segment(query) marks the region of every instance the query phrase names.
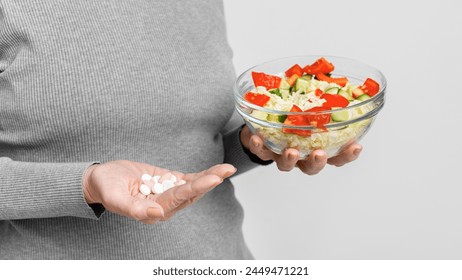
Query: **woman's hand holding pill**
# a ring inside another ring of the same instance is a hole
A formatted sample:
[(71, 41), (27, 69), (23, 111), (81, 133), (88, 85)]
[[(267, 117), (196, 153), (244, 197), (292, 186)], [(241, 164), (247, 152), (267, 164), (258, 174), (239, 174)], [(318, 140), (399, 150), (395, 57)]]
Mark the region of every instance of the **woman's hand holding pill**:
[(83, 190), (85, 198), (88, 204), (100, 203), (109, 211), (138, 220), (144, 223), (150, 224), (169, 219), (178, 211), (200, 199), (203, 195), (217, 186), (225, 179), (235, 173), (236, 169), (232, 165), (226, 164), (219, 164), (201, 172), (184, 174), (180, 172), (172, 171), (143, 163), (120, 160), (91, 166), (84, 175), (83, 184)]

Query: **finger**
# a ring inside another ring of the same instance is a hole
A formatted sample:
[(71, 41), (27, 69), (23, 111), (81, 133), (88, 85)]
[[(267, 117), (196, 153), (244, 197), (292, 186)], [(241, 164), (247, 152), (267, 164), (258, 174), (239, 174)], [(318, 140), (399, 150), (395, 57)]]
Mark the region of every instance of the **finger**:
[(105, 201), (103, 199), (103, 204), (107, 210), (118, 214), (132, 218), (136, 220), (140, 221), (148, 219), (159, 219), (163, 218), (164, 214), (164, 209), (156, 201), (143, 197), (127, 195), (123, 195), (113, 194), (110, 199)]
[(279, 156), (275, 159), (277, 166), (280, 171), (289, 171), (293, 169), (296, 165), (299, 159), (299, 151), (295, 149), (289, 148), (284, 151), (282, 155)]
[(357, 159), (359, 156), (362, 150), (362, 146), (359, 144), (355, 143), (355, 144), (350, 145), (338, 155), (329, 159), (328, 160), (327, 162), (332, 165), (339, 167), (344, 165)]
[(185, 174), (177, 171), (171, 171), (172, 174), (179, 180), (184, 178)]
[(188, 182), (184, 184), (168, 190), (157, 197), (156, 202), (160, 204), (165, 212), (165, 216), (169, 215), (171, 211), (173, 211), (182, 204), (186, 202), (190, 204), (193, 203), (195, 198), (204, 194), (212, 189), (221, 183), (223, 179), (215, 175), (205, 175), (191, 182)]
[(148, 208), (148, 217), (150, 218), (141, 220), (139, 220), (145, 224), (154, 224), (160, 221), (165, 219), (165, 215), (163, 212), (161, 213), (158, 212), (158, 209), (152, 208)]
[(172, 180), (172, 179), (174, 175), (170, 172), (167, 172), (163, 174), (163, 176), (162, 174), (158, 180), (159, 183), (162, 183), (167, 180)]
[(252, 135), (249, 141), (249, 149), (252, 153), (256, 155), (261, 159), (266, 161), (267, 160), (271, 160), (275, 159), (275, 155), (272, 151), (265, 147), (263, 140), (258, 136), (256, 135)]
[(183, 176), (183, 180), (188, 181), (193, 181), (197, 179), (206, 175), (215, 175), (223, 179), (227, 178), (234, 174), (237, 170), (235, 167), (229, 164), (219, 164), (213, 166), (206, 170), (202, 171), (198, 173), (194, 173), (186, 174)]
[(307, 174), (308, 175), (314, 175), (320, 172), (325, 166), (327, 162), (327, 154), (322, 150), (316, 150), (311, 153), (309, 157), (305, 160), (298, 161), (297, 165), (303, 173)]
[(184, 202), (174, 209), (174, 211), (171, 211), (167, 212), (161, 220), (161, 221), (165, 221), (169, 220), (172, 216), (183, 209), (194, 203), (202, 197), (204, 195), (200, 195), (190, 199)]
[(160, 219), (164, 217), (164, 211), (162, 207), (157, 203), (151, 200), (147, 199), (143, 199), (139, 200), (135, 200), (129, 212), (129, 216), (139, 221), (145, 220), (148, 219)]
[(166, 219), (164, 218), (160, 219), (149, 219), (139, 221), (145, 224), (149, 224), (150, 225), (158, 223), (159, 221), (163, 221)]
[(175, 214), (179, 211), (185, 208), (194, 203), (204, 196), (207, 193), (205, 192), (204, 192), (200, 194), (190, 198), (191, 199), (186, 200), (174, 209), (174, 211), (171, 211), (167, 212), (161, 220), (164, 221), (168, 220), (169, 219)]
[(205, 175), (215, 175), (223, 179), (230, 177), (233, 174), (238, 170), (232, 165), (230, 164), (219, 164), (214, 166), (213, 166), (205, 171)]

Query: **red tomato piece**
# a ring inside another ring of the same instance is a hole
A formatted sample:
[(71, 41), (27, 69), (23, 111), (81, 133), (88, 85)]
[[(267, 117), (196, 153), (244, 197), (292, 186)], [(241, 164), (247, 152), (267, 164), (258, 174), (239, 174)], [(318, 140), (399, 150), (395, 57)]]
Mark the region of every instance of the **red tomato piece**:
[[(288, 128), (284, 128), (282, 129), (283, 133), (291, 134), (295, 134), (300, 136), (304, 136), (307, 137), (311, 135), (311, 130), (307, 129), (308, 130), (296, 129)], [(294, 125), (296, 124), (292, 124), (289, 119), (288, 121), (287, 118), (284, 122), (284, 124), (289, 125)]]
[(255, 87), (261, 86), (265, 87), (268, 90), (276, 88), (279, 88), (280, 84), (282, 80), (280, 77), (267, 74), (266, 74), (262, 72), (252, 72), (252, 76), (254, 83)]
[(342, 87), (346, 86), (346, 85), (348, 82), (348, 78), (344, 77), (334, 77), (336, 78), (331, 78), (333, 82), (337, 84)]
[(296, 80), (301, 76), (296, 75), (298, 74), (294, 74), (288, 78), (287, 81), (290, 86), (293, 86), (296, 82)]
[(343, 87), (348, 83), (348, 78), (344, 77), (340, 77), (334, 78), (328, 76), (322, 73), (319, 73), (315, 75), (318, 80), (329, 82), (327, 83), (335, 83), (340, 86)]
[[(331, 114), (329, 113), (324, 113), (326, 114), (306, 115), (305, 117), (308, 123), (313, 126), (324, 129), (326, 124), (330, 123), (331, 119)], [(328, 110), (330, 110), (330, 108), (326, 107), (314, 107), (305, 111), (306, 112), (320, 112)]]
[(319, 97), (325, 93), (320, 89), (319, 88), (315, 90), (315, 94), (318, 98)]
[(311, 75), (314, 75), (321, 72), (321, 66), (320, 64), (315, 62), (311, 65), (306, 65), (303, 69), (304, 73)]
[(263, 107), (270, 99), (270, 97), (264, 94), (260, 94), (251, 92), (247, 92), (244, 96), (244, 99), (253, 104)]
[(303, 69), (304, 72), (311, 75), (315, 75), (320, 73), (327, 74), (333, 71), (335, 67), (334, 66), (333, 64), (323, 57), (321, 57), (312, 64), (310, 65), (305, 66)]
[(367, 94), (372, 97), (378, 93), (380, 89), (380, 85), (374, 80), (370, 78), (367, 78), (361, 87), (362, 90)]
[[(301, 126), (314, 126), (325, 131), (326, 130), (325, 125), (331, 122), (331, 113), (326, 113), (324, 114), (306, 115), (288, 115), (284, 123), (284, 124), (288, 125)], [(299, 129), (283, 128), (283, 133), (289, 133), (296, 134), (300, 136), (311, 136), (311, 130), (303, 130)], [(324, 107), (314, 107), (305, 111), (306, 112), (321, 112), (332, 109), (331, 108), (322, 106)], [(294, 105), (293, 106), (290, 111), (293, 112), (303, 112), (298, 106)]]
[(306, 65), (306, 66), (302, 68), (303, 72), (310, 75), (314, 75), (313, 73), (315, 72), (315, 68), (314, 70), (311, 65)]
[(294, 104), (291, 109), (290, 112), (303, 112), (303, 110), (298, 106)]
[(326, 74), (332, 72), (334, 69), (335, 68), (333, 64), (323, 57), (322, 57), (318, 59), (318, 63), (321, 65), (320, 68), (321, 73), (322, 73)]
[[(287, 115), (286, 121), (288, 118), (289, 120), (292, 124), (293, 125), (308, 125), (309, 123), (305, 121), (304, 116), (300, 115)], [(303, 112), (297, 105), (293, 105), (290, 111), (291, 112)]]
[[(287, 115), (287, 117), (285, 121), (284, 122), (285, 125), (300, 126), (309, 126), (310, 124), (306, 118), (304, 117), (306, 116), (298, 115)], [(308, 136), (312, 135), (310, 130), (306, 130), (287, 128), (283, 128), (282, 132), (286, 133), (295, 134), (301, 136)], [(303, 112), (297, 105), (293, 105), (290, 111), (291, 112)]]
[(303, 70), (300, 65), (296, 64), (292, 66), (292, 67), (285, 71), (285, 73), (286, 77), (290, 77), (294, 75), (295, 74), (299, 77), (301, 77), (303, 74)]
[(333, 94), (325, 93), (320, 96), (321, 99), (325, 99), (326, 101), (327, 102), (323, 103), (323, 106), (334, 107), (341, 107), (343, 108), (348, 106), (350, 104), (349, 103), (348, 99), (340, 95), (336, 94)]

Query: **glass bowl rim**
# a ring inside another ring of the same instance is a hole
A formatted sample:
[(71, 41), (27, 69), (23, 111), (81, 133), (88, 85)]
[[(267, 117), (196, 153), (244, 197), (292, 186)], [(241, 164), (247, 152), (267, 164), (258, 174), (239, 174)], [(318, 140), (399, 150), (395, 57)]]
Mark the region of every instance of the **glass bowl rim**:
[[(246, 106), (269, 114), (283, 115), (305, 115), (310, 116), (337, 112), (345, 110), (353, 109), (370, 103), (380, 99), (383, 99), (385, 94), (387, 85), (387, 81), (384, 75), (381, 71), (374, 67), (355, 59), (340, 56), (324, 55), (301, 55), (297, 56), (289, 56), (275, 59), (258, 64), (253, 66), (249, 68), (239, 75), (233, 85), (233, 89), (234, 97), (238, 104), (242, 104)], [(238, 89), (238, 85), (241, 80), (249, 73), (254, 69), (261, 66), (268, 64), (291, 59), (319, 58), (324, 56), (328, 61), (329, 58), (346, 60), (355, 63), (357, 63), (372, 69), (379, 75), (382, 85), (381, 89), (377, 94), (366, 100), (353, 105), (347, 107), (321, 111), (313, 112), (292, 112), (269, 109), (264, 107), (253, 104), (245, 100)]]

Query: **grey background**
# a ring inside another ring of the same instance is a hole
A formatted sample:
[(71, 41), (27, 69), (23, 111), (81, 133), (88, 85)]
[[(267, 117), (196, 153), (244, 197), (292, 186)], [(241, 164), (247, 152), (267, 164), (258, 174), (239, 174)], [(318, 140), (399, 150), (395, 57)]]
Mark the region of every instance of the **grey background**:
[(379, 68), (388, 79), (387, 102), (374, 125), (362, 142), (364, 149), (360, 159), (350, 165), (339, 168), (328, 166), (317, 176), (306, 176), (297, 170), (287, 173), (278, 172), (275, 165), (259, 168), (233, 179), (237, 194), (246, 212), (244, 225), (245, 237), (256, 258), (261, 259), (462, 259), (462, 192), (460, 160), (462, 154), (460, 130), (462, 115), (462, 53), (462, 5), (460, 1), (358, 1), (251, 0), (245, 1), (225, 0), (229, 43), (234, 51), (234, 63), (238, 74), (254, 65), (276, 58), (295, 55), (320, 54), (350, 57)]

